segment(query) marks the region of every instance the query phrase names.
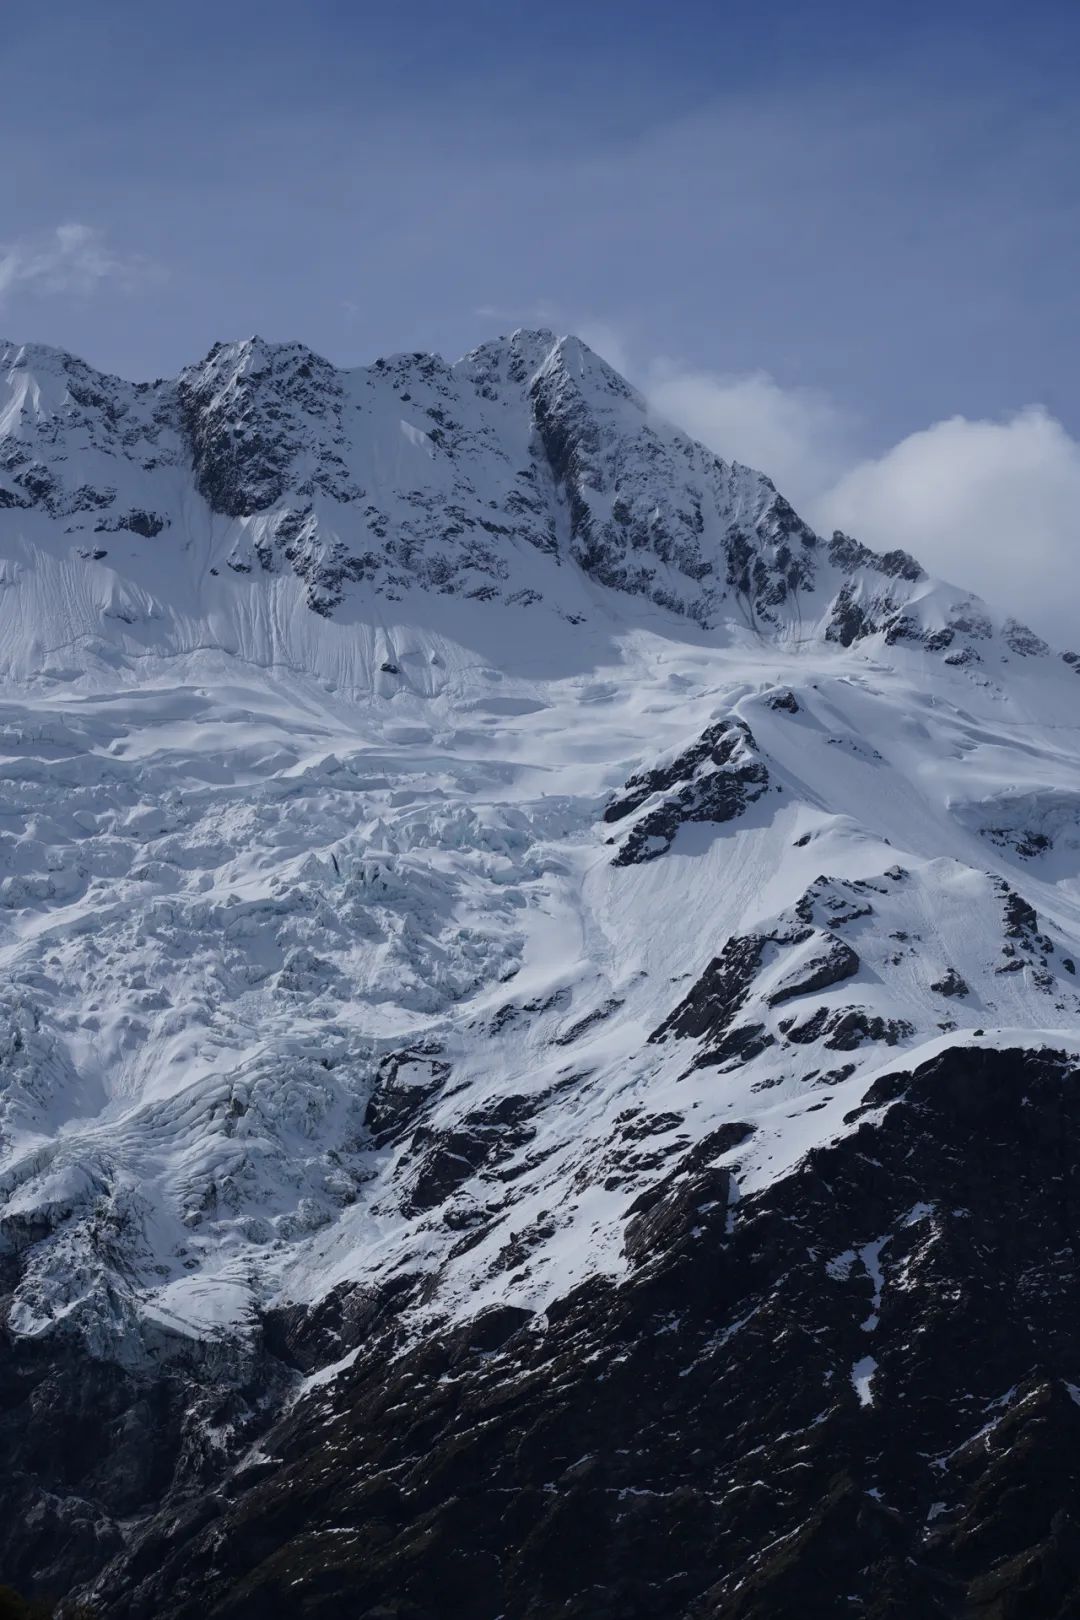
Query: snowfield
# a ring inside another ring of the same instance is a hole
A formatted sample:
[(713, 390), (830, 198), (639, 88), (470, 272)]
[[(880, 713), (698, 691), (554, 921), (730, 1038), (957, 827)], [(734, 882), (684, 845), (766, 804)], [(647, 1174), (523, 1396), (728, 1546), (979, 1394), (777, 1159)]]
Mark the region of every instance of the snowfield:
[[(341, 1284), (425, 1275), (414, 1330), (506, 1302), (540, 1312), (588, 1274), (621, 1275), (630, 1206), (690, 1147), (732, 1124), (747, 1128), (724, 1154), (740, 1198), (785, 1174), (814, 1146), (836, 1138), (875, 1077), (956, 1044), (1076, 1046), (1080, 1000), (1080, 666), (906, 559), (811, 535), (761, 475), (723, 463), (660, 423), (616, 375), (575, 341), (521, 333), (457, 365), (412, 355), (342, 374), (295, 346), (229, 345), (175, 383), (134, 388), (48, 350), (0, 349), (0, 990), (1, 1241), (18, 1266), (8, 1323), (19, 1337), (75, 1330), (96, 1355), (135, 1365), (197, 1340), (243, 1343), (272, 1304), (314, 1304)], [(875, 1400), (870, 1355), (850, 1372), (861, 1402)]]

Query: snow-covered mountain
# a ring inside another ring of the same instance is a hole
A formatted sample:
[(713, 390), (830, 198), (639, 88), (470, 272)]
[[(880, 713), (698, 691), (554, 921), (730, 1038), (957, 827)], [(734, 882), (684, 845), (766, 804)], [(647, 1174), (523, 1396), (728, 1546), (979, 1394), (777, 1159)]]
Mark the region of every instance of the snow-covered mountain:
[[(765, 477), (694, 445), (577, 339), (521, 331), (457, 362), (410, 354), (345, 373), (298, 345), (222, 345), (175, 380), (133, 386), (50, 349), (0, 345), (0, 1249), (7, 1383), (0, 1577), (55, 1592), (91, 1586), (108, 1615), (680, 1616), (1066, 1614), (1080, 1578), (1062, 1550), (1060, 1439), (1080, 1426), (1080, 1353), (1072, 1271), (1077, 1173), (1072, 1088), (1080, 1026), (1080, 663), (898, 553), (813, 534)], [(1024, 1426), (1030, 1480), (990, 1475)], [(998, 1576), (1014, 1558), (1051, 1596)]]

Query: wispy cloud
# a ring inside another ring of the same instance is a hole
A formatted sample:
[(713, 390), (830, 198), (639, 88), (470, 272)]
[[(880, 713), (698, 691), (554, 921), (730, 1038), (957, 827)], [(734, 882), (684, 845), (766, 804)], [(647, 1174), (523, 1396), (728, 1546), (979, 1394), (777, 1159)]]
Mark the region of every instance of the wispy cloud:
[(49, 295), (72, 294), (87, 295), (108, 282), (127, 288), (147, 278), (160, 275), (160, 269), (141, 255), (125, 255), (114, 251), (101, 230), (83, 223), (69, 221), (42, 235), (23, 237), (0, 245), (0, 302), (21, 289)]
[(1029, 621), (1063, 646), (1078, 644), (1075, 602), (1080, 585), (1080, 443), (1044, 408), (1034, 404), (995, 421), (957, 416), (932, 423), (869, 458), (857, 447), (866, 427), (841, 413), (827, 396), (784, 387), (765, 376), (721, 377), (672, 372), (658, 380), (647, 389), (656, 407), (727, 458), (760, 466), (822, 533), (839, 527), (878, 549), (900, 547), (913, 553), (931, 572), (979, 592), (992, 603)]
[(977, 590), (995, 604), (1031, 622), (1064, 647), (1080, 644), (1075, 605), (1080, 582), (1080, 443), (1043, 406), (1031, 405), (1002, 419), (985, 420), (954, 416), (908, 435), (879, 456), (859, 460), (809, 506), (808, 516), (822, 528), (841, 527), (875, 545), (898, 545), (916, 554), (931, 571)]
[(644, 389), (657, 410), (727, 458), (763, 470), (794, 500), (808, 501), (842, 474), (851, 463), (856, 424), (825, 392), (802, 387), (784, 387), (766, 372), (723, 374), (682, 368), (660, 360), (648, 368)]

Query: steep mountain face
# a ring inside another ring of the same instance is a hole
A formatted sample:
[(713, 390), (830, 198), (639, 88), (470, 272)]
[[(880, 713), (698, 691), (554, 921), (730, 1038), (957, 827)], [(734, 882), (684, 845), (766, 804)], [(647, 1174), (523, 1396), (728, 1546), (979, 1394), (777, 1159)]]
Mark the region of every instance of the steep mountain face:
[(1080, 1602), (1074, 1531), (1080, 1380), (1075, 1279), (1080, 901), (1079, 662), (897, 554), (814, 535), (764, 477), (693, 445), (577, 340), (520, 332), (450, 364), (418, 354), (343, 373), (299, 346), (223, 345), (174, 381), (132, 386), (52, 350), (0, 346), (0, 1286), (4, 1303), (0, 1579), (53, 1595), (82, 1591), (110, 1615), (612, 1616), (1067, 1616)]
[[(328, 617), (344, 605), (354, 583), (388, 603), (419, 586), (438, 596), (528, 605), (545, 600), (573, 619), (582, 612), (581, 576), (712, 629), (728, 616), (792, 642), (815, 631), (846, 646), (880, 632), (973, 660), (990, 623), (956, 592), (946, 612), (916, 562), (900, 551), (878, 556), (845, 536), (821, 542), (762, 475), (722, 460), (650, 415), (643, 398), (577, 340), (524, 332), (474, 351), (453, 367), (433, 355), (402, 355), (343, 373), (299, 345), (223, 344), (176, 381), (136, 386), (100, 376), (72, 357), (42, 348), (0, 346), (7, 396), (0, 418), (0, 508), (14, 514), (8, 579), (39, 574), (45, 557), (66, 574), (74, 559), (86, 565), (40, 608), (45, 635), (67, 629), (93, 646), (103, 614), (128, 624), (131, 645), (176, 647), (188, 615), (233, 621), (242, 644), (266, 633), (245, 623), (262, 595), (238, 589), (235, 577), (254, 573), (301, 581), (304, 589), (276, 593)], [(51, 581), (23, 579), (26, 595), (46, 594)]]

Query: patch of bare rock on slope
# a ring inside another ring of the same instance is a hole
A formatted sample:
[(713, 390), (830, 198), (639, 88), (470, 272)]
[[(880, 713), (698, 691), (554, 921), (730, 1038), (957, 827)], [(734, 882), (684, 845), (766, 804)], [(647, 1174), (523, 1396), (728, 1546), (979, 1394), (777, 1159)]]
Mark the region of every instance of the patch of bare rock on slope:
[(545, 1332), (525, 1312), (498, 1308), (446, 1336), (406, 1343), (387, 1300), (359, 1321), (355, 1362), (271, 1429), (253, 1463), (193, 1510), (162, 1518), (101, 1584), (100, 1601), (119, 1620), (355, 1615), (362, 1620), (471, 1616), (471, 1620), (814, 1620), (850, 1612), (879, 1619), (1014, 1620), (1075, 1614), (1080, 1603), (1080, 1304), (1075, 1283), (1080, 1202), (1080, 1094), (1075, 1067), (1062, 1053), (953, 1047), (910, 1073), (900, 1069), (873, 1083), (853, 1132), (813, 1152), (788, 1175), (731, 1206), (745, 1126), (691, 1151), (627, 1226), (628, 1280), (586, 1282), (550, 1312)]

